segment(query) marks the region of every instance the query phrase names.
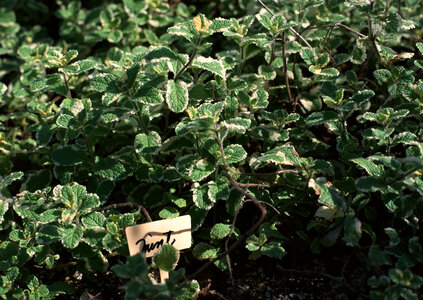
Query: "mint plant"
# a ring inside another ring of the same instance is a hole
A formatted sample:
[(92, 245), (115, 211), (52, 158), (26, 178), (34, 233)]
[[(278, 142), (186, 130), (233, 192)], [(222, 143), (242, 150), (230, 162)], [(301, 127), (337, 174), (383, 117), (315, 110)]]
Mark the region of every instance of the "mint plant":
[[(422, 105), (423, 71), (422, 14), (417, 0), (393, 1), (367, 0), (335, 1), (224, 1), (218, 6), (213, 1), (192, 6), (191, 2), (115, 0), (99, 5), (96, 1), (59, 0), (50, 8), (34, 0), (31, 9), (6, 0), (0, 9), (0, 122), (0, 297), (50, 299), (62, 294), (81, 294), (80, 277), (121, 276), (127, 299), (190, 299), (200, 289), (195, 276), (213, 264), (235, 284), (231, 260), (246, 247), (252, 264), (264, 256), (289, 264), (294, 258), (313, 269), (312, 261), (322, 261), (323, 273), (333, 279), (333, 289), (347, 297), (365, 297), (373, 299), (417, 299), (423, 284), (421, 269), (423, 258), (421, 227), (423, 183)], [(143, 256), (129, 256), (124, 230), (128, 226), (188, 214), (192, 217), (193, 247), (180, 253), (167, 245), (152, 260), (154, 266), (170, 272), (170, 277), (163, 285), (157, 285)], [(190, 274), (175, 266), (180, 254), (189, 264), (196, 260), (205, 264)], [(335, 267), (324, 266), (333, 255), (342, 265)], [(241, 213), (248, 210), (249, 219)]]

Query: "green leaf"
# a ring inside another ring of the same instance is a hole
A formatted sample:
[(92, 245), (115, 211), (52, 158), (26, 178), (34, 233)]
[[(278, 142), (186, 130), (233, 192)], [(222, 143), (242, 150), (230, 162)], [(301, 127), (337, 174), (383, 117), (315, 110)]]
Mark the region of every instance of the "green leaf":
[(45, 245), (58, 242), (61, 238), (61, 233), (60, 235), (59, 228), (55, 225), (46, 225), (43, 227), (39, 228), (37, 233), (36, 234), (36, 239), (38, 244)]
[(70, 225), (61, 228), (60, 233), (61, 237), (61, 241), (64, 247), (69, 249), (73, 249), (77, 247), (83, 235), (83, 231), (82, 226)]
[(187, 214), (191, 216), (191, 228), (192, 232), (193, 232), (199, 229), (203, 223), (208, 213), (208, 210), (199, 208), (197, 206), (193, 205), (192, 205), (190, 209), (188, 210)]
[(14, 181), (19, 180), (24, 176), (24, 173), (22, 172), (14, 172), (1, 179), (0, 188), (0, 190), (7, 187), (8, 186), (14, 182)]
[(126, 86), (128, 89), (132, 88), (133, 84), (134, 84), (138, 73), (141, 67), (140, 67), (139, 63), (134, 63), (131, 67), (126, 70), (127, 79), (126, 80)]
[(224, 150), (225, 163), (230, 164), (237, 163), (245, 159), (247, 155), (247, 153), (241, 145), (237, 144), (227, 146)]
[(57, 86), (57, 85), (62, 83), (62, 80), (59, 74), (49, 74), (42, 78), (35, 81), (31, 83), (30, 88), (33, 92), (43, 91), (47, 89), (52, 89)]
[(164, 208), (159, 212), (159, 214), (160, 218), (164, 219), (168, 219), (178, 217), (179, 215), (179, 210), (174, 207), (168, 206)]
[(47, 145), (51, 140), (54, 132), (57, 127), (55, 124), (50, 125), (48, 124), (41, 124), (38, 129), (36, 135), (36, 139), (39, 144), (43, 145)]
[(190, 20), (178, 24), (174, 26), (167, 29), (167, 32), (172, 35), (181, 36), (185, 38), (189, 41), (193, 43), (195, 42), (195, 38), (198, 37), (199, 33), (198, 32), (195, 28), (192, 20)]
[(7, 202), (2, 199), (1, 200), (3, 201), (0, 201), (0, 225), (3, 222), (5, 213), (7, 212), (8, 208), (9, 207), (8, 202)]
[(299, 156), (294, 147), (290, 145), (286, 145), (282, 146), (278, 146), (268, 151), (254, 161), (251, 166), (254, 168), (261, 166), (263, 164), (267, 164), (271, 163), (285, 165), (299, 165)]
[(423, 248), (421, 242), (419, 241), (419, 237), (415, 236), (415, 237), (410, 238), (408, 242), (408, 248), (411, 255), (419, 262), (423, 262)]
[(189, 171), (188, 175), (191, 180), (195, 182), (197, 182), (201, 181), (207, 177), (212, 173), (214, 172), (215, 168), (214, 164), (213, 164), (208, 161), (204, 159), (200, 159), (193, 164)]
[(180, 59), (178, 55), (173, 51), (170, 48), (161, 46), (159, 47), (150, 47), (148, 53), (147, 51), (144, 57), (147, 60), (152, 60), (166, 58), (172, 60), (178, 60)]
[(159, 252), (158, 253), (154, 255), (153, 260), (154, 264), (160, 269), (168, 272), (174, 269), (179, 259), (179, 252), (176, 248), (171, 245), (163, 245)]
[(93, 89), (98, 92), (100, 92), (119, 93), (120, 91), (117, 85), (118, 81), (117, 77), (111, 74), (99, 74), (91, 80), (90, 84)]
[(380, 177), (372, 176), (366, 176), (360, 178), (355, 181), (355, 185), (357, 189), (363, 192), (375, 192), (381, 190), (387, 189), (387, 185), (384, 179)]
[(356, 40), (356, 43), (351, 55), (351, 59), (350, 59), (353, 64), (361, 64), (366, 60), (367, 56), (367, 51), (366, 46), (367, 40), (359, 38), (359, 39)]
[(148, 2), (144, 1), (136, 0), (123, 0), (123, 5), (124, 3), (125, 8), (127, 8), (131, 13), (136, 15), (141, 13), (145, 13), (148, 7)]
[(194, 60), (192, 64), (192, 66), (197, 67), (201, 69), (209, 71), (219, 76), (223, 79), (225, 80), (226, 78), (225, 67), (224, 69), (223, 63), (219, 60), (214, 59), (210, 57), (197, 56)]
[(352, 215), (348, 215), (345, 220), (344, 225), (344, 236), (343, 240), (345, 241), (347, 246), (357, 247), (359, 246), (359, 242), (361, 238), (362, 233), (361, 222), (360, 220)]
[(212, 181), (207, 184), (208, 186), (208, 196), (211, 201), (215, 202), (218, 200), (227, 200), (229, 196), (230, 191), (229, 188), (228, 183), (222, 180), (217, 179), (216, 182)]
[(219, 18), (214, 18), (212, 21), (212, 23), (209, 28), (213, 31), (216, 32), (224, 32), (232, 26), (232, 21), (227, 19)]
[(154, 155), (157, 154), (161, 146), (161, 139), (160, 135), (156, 132), (152, 131), (147, 134), (149, 135), (143, 133), (139, 134), (135, 137), (134, 146), (134, 148), (137, 154), (141, 156), (145, 155), (150, 154)]
[(315, 68), (309, 67), (310, 71), (317, 75), (323, 76), (334, 77), (339, 75), (339, 71), (337, 69), (333, 68), (317, 69), (313, 69)]
[(359, 103), (362, 102), (371, 98), (375, 95), (375, 92), (373, 90), (369, 90), (363, 89), (365, 90), (361, 90), (354, 94), (351, 99), (353, 99), (351, 100)]
[(82, 222), (85, 228), (98, 229), (104, 229), (105, 227), (106, 219), (104, 215), (98, 212), (94, 212), (87, 215), (86, 215), (82, 218)]
[(339, 114), (337, 112), (331, 111), (326, 111), (322, 112), (315, 112), (308, 116), (305, 120), (305, 121), (308, 126), (313, 126), (329, 122), (330, 121), (339, 120), (340, 118)]
[(392, 76), (391, 72), (385, 69), (378, 69), (380, 70), (375, 70), (373, 73), (376, 79), (383, 81), (383, 82), (387, 82)]
[(314, 64), (316, 59), (315, 54), (313, 50), (308, 48), (303, 48), (300, 53), (301, 56), (306, 63), (308, 65), (312, 65)]
[(260, 249), (263, 254), (269, 257), (276, 258), (280, 259), (284, 257), (286, 252), (285, 253), (285, 249), (282, 246), (281, 242), (270, 241), (270, 242), (264, 244)]
[(192, 251), (192, 253), (197, 259), (202, 260), (208, 259), (212, 259), (216, 257), (218, 252), (218, 249), (215, 248), (206, 243), (202, 242), (201, 242), (197, 244)]
[(419, 50), (421, 55), (423, 55), (423, 43), (421, 42), (417, 42), (416, 45), (417, 49)]
[(117, 159), (110, 157), (106, 157), (108, 158), (99, 158), (98, 162), (94, 165), (93, 170), (96, 174), (104, 178), (112, 181), (117, 180), (124, 178), (128, 175), (128, 172), (123, 164)]
[(365, 169), (368, 174), (372, 176), (380, 176), (383, 172), (383, 166), (379, 166), (377, 165), (373, 162), (367, 159), (363, 158), (358, 158), (350, 160), (352, 161), (364, 169)]
[(93, 60), (89, 59), (84, 59), (86, 60), (81, 60), (71, 64), (62, 69), (59, 68), (59, 71), (61, 71), (67, 75), (76, 75), (85, 72), (94, 68), (97, 64), (98, 63)]
[(161, 92), (157, 89), (153, 87), (151, 87), (147, 85), (142, 85), (138, 90), (133, 96), (134, 101), (140, 102), (147, 105), (152, 105), (161, 104), (164, 100)]
[(314, 189), (316, 193), (319, 197), (318, 202), (330, 208), (346, 209), (346, 203), (341, 193), (327, 181), (326, 177), (320, 177), (315, 179), (310, 179), (308, 186)]
[(193, 201), (195, 205), (196, 206), (201, 209), (208, 210), (213, 207), (214, 203), (214, 199), (210, 199), (208, 196), (208, 186), (206, 185), (201, 185), (197, 182), (195, 182), (192, 186), (191, 191), (192, 189), (193, 197)]
[(222, 239), (228, 235), (230, 233), (231, 225), (219, 223), (216, 223), (212, 228), (210, 232), (210, 235), (211, 239), (215, 240), (216, 239)]
[(188, 89), (186, 83), (182, 81), (176, 81), (170, 80), (167, 82), (166, 95), (166, 102), (169, 107), (172, 111), (177, 113), (182, 112), (187, 108), (188, 104)]
[(81, 149), (80, 149), (74, 145), (68, 145), (64, 146), (60, 146), (55, 149), (52, 154), (52, 159), (54, 164), (58, 166), (72, 166), (80, 164), (88, 161), (88, 157), (86, 153), (86, 152)]

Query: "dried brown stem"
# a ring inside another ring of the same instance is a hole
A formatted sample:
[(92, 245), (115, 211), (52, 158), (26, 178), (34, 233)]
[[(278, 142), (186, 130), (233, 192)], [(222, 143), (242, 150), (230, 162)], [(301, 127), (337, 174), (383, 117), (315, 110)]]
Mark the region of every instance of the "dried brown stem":
[[(248, 231), (244, 233), (242, 237), (234, 242), (230, 247), (225, 246), (225, 251), (212, 260), (208, 262), (201, 267), (188, 278), (190, 279), (194, 278), (204, 271), (209, 267), (216, 261), (229, 254), (233, 251), (243, 242), (251, 235), (256, 231), (263, 222), (265, 218), (267, 213), (265, 209), (259, 200), (258, 200), (252, 195), (240, 187), (238, 182), (233, 179), (226, 171), (222, 171), (222, 175), (226, 177), (229, 180), (233, 187), (247, 198), (251, 200), (259, 209), (261, 213), (259, 218)], [(233, 226), (232, 224), (231, 233), (233, 230), (234, 226), (237, 215), (240, 209), (239, 207), (234, 217)]]
[(145, 216), (149, 222), (152, 222), (152, 219), (148, 212), (143, 205), (135, 203), (136, 202), (127, 202), (123, 203), (119, 203), (113, 204), (103, 207), (98, 208), (95, 210), (100, 211), (102, 211), (119, 208), (120, 207), (124, 207), (128, 206), (137, 207), (142, 210)]

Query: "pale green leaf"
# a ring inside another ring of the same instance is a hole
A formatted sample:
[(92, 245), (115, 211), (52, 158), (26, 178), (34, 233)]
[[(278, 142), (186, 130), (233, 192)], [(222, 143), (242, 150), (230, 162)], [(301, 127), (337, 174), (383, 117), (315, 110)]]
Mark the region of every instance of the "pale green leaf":
[(187, 108), (188, 104), (188, 89), (186, 83), (182, 81), (177, 81), (169, 80), (167, 84), (166, 95), (166, 102), (169, 107), (172, 111), (177, 113), (182, 112)]
[(218, 239), (222, 239), (225, 237), (230, 233), (231, 225), (219, 223), (216, 223), (212, 228), (210, 232), (210, 236), (212, 240)]
[(364, 169), (365, 169), (368, 174), (372, 176), (378, 176), (382, 174), (383, 172), (383, 166), (379, 166), (377, 165), (373, 162), (367, 159), (363, 158), (357, 158), (350, 161), (352, 161)]
[(196, 161), (194, 165), (190, 168), (188, 175), (191, 180), (197, 182), (201, 181), (214, 172), (215, 168), (214, 164), (213, 164), (208, 161), (204, 159), (199, 159), (201, 160)]
[(206, 243), (202, 242), (199, 242), (194, 248), (192, 252), (194, 256), (195, 257), (200, 260), (211, 259), (215, 258), (217, 255), (218, 251), (219, 250), (215, 248)]
[(237, 163), (245, 159), (247, 155), (247, 153), (241, 145), (237, 144), (227, 146), (224, 150), (225, 163), (230, 164)]
[(197, 182), (195, 182), (192, 186), (191, 191), (192, 189), (193, 197), (193, 201), (195, 205), (196, 206), (201, 209), (208, 210), (213, 207), (214, 203), (213, 199), (208, 198), (208, 186), (206, 185), (201, 185)]
[(167, 219), (174, 218), (179, 216), (179, 210), (174, 207), (168, 206), (164, 208), (159, 212), (159, 217), (163, 219)]
[(416, 45), (417, 49), (419, 50), (421, 55), (423, 55), (423, 43), (421, 42), (417, 42)]
[(226, 78), (225, 68), (224, 68), (223, 64), (220, 60), (214, 59), (210, 57), (197, 56), (194, 60), (192, 64), (192, 66), (197, 67), (201, 69), (209, 71), (219, 76), (223, 79), (225, 80)]
[(380, 177), (372, 176), (365, 176), (367, 177), (362, 177), (356, 180), (355, 183), (357, 189), (363, 192), (375, 192), (380, 190), (384, 190), (388, 187), (384, 179)]
[(306, 124), (309, 126), (313, 126), (329, 122), (330, 121), (339, 120), (340, 117), (338, 113), (333, 111), (325, 111), (321, 112), (314, 112), (305, 119)]
[(69, 225), (64, 227), (60, 228), (61, 241), (64, 247), (69, 249), (73, 249), (77, 247), (83, 235), (83, 231), (82, 226)]
[(82, 222), (85, 227), (85, 228), (96, 229), (101, 229), (105, 228), (106, 219), (104, 215), (98, 212), (94, 212), (87, 215), (82, 218)]
[(160, 91), (157, 89), (153, 87), (147, 86), (141, 86), (132, 98), (136, 101), (144, 104), (151, 105), (161, 104), (162, 103), (164, 99)]
[(174, 269), (179, 259), (179, 252), (176, 248), (171, 245), (163, 245), (159, 252), (154, 255), (153, 260), (154, 264), (160, 269), (168, 272)]
[(58, 70), (68, 75), (76, 75), (89, 70), (95, 67), (97, 64), (94, 60), (86, 59), (84, 60), (78, 61), (62, 69), (60, 69)]
[(143, 133), (138, 134), (135, 138), (134, 144), (134, 148), (137, 154), (141, 156), (143, 155), (150, 154), (157, 154), (161, 146), (161, 139), (160, 135), (156, 132), (155, 131), (151, 131), (147, 134)]

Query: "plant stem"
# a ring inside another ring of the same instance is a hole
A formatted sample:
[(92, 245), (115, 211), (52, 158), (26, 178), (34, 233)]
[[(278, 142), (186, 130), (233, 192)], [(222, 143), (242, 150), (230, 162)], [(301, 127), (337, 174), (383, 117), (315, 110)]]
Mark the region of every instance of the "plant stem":
[(137, 207), (142, 210), (145, 216), (149, 222), (152, 222), (152, 219), (150, 215), (143, 205), (135, 203), (136, 202), (127, 202), (123, 203), (119, 203), (113, 204), (103, 207), (97, 208), (96, 211), (102, 211), (119, 208), (120, 207), (133, 206)]
[(186, 70), (192, 63), (195, 58), (196, 54), (197, 54), (198, 46), (200, 45), (201, 39), (200, 37), (199, 37), (195, 46), (194, 50), (189, 59), (187, 62), (177, 74), (174, 79), (174, 81), (177, 81), (179, 78)]
[[(288, 29), (293, 33), (306, 44), (308, 48), (313, 49), (311, 46), (296, 30), (291, 27)], [(275, 16), (275, 15), (261, 0), (257, 0), (263, 7), (264, 8), (273, 16)]]
[(62, 76), (66, 87), (67, 93), (68, 98), (71, 99), (72, 99), (71, 91), (70, 91), (66, 75), (65, 73), (62, 73)]
[(215, 124), (213, 124), (214, 131), (216, 136), (216, 139), (218, 143), (222, 160), (223, 165), (226, 167), (228, 167), (228, 165), (225, 160), (223, 145), (219, 135), (219, 133), (217, 129)]
[(373, 31), (373, 23), (371, 18), (370, 13), (373, 9), (374, 3), (374, 1), (371, 1), (370, 9), (367, 15), (368, 17), (368, 21), (369, 37), (372, 47), (374, 51), (378, 57), (381, 62), (382, 60), (382, 58), (377, 48)]
[[(240, 187), (238, 183), (225, 171), (222, 171), (222, 175), (226, 177), (237, 191), (238, 191), (242, 194), (249, 199), (251, 199), (254, 203), (259, 209), (261, 213), (259, 218), (241, 238), (237, 240), (229, 247), (225, 245), (227, 249), (212, 260), (208, 262), (201, 267), (188, 278), (190, 279), (195, 278), (199, 274), (206, 270), (209, 267), (216, 261), (229, 254), (233, 251), (243, 242), (256, 231), (263, 222), (265, 218), (267, 213), (265, 209), (261, 203), (252, 195)], [(234, 221), (231, 230), (230, 234), (234, 229)], [(237, 209), (238, 213), (241, 208)], [(235, 214), (234, 219), (238, 216)], [(231, 238), (229, 234), (228, 239)]]
[(295, 103), (294, 102), (291, 92), (289, 82), (287, 66), (286, 49), (286, 31), (283, 32), (282, 45), (282, 51), (283, 63), (285, 82), (289, 99), (291, 104)]
[(388, 186), (396, 182), (405, 178), (413, 173), (419, 169), (419, 168), (416, 167), (412, 169), (411, 170), (406, 172), (406, 173), (400, 175), (388, 182), (387, 185)]
[(136, 112), (139, 119), (139, 122), (144, 132), (144, 133), (148, 134), (148, 130), (143, 120), (143, 118), (141, 112), (142, 107), (138, 107), (137, 103), (135, 101), (131, 100), (131, 102)]

